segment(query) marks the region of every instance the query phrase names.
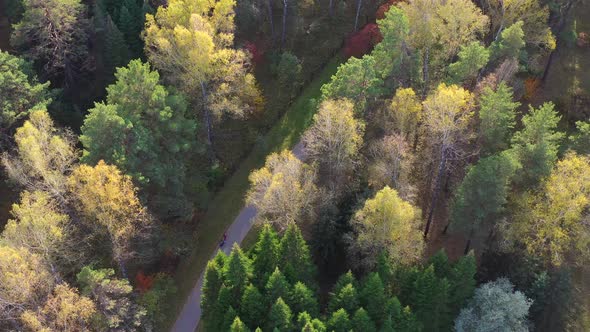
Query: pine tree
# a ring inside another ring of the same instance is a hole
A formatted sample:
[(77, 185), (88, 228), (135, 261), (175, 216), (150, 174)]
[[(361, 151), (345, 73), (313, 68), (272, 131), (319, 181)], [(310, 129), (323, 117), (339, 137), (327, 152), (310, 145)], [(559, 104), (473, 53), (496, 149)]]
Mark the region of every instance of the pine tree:
[(274, 272), (270, 276), (265, 288), (266, 292), (265, 296), (267, 303), (271, 304), (275, 302), (279, 298), (287, 298), (289, 293), (290, 285), (284, 276), (277, 267)]
[(366, 309), (371, 318), (377, 325), (381, 325), (385, 321), (387, 299), (384, 286), (381, 279), (377, 273), (371, 273), (365, 280), (359, 295), (361, 306)]
[(385, 285), (388, 294), (393, 294), (392, 290), (394, 278), (394, 268), (391, 261), (387, 256), (386, 252), (382, 252), (377, 258), (377, 262), (376, 271)]
[(352, 321), (352, 331), (372, 332), (376, 332), (377, 330), (373, 322), (365, 310), (361, 306), (354, 314)]
[(312, 262), (309, 248), (304, 240), (300, 230), (294, 223), (291, 223), (287, 229), (283, 237), (280, 242), (279, 251), (279, 264), (285, 276), (290, 283), (294, 283), (298, 281), (302, 281), (307, 285), (313, 285), (315, 274), (315, 267)]
[(450, 282), (450, 301), (449, 299), (450, 312), (454, 318), (462, 307), (464, 307), (466, 301), (471, 298), (476, 286), (475, 274), (476, 276), (476, 263), (473, 251), (462, 257), (456, 262), (451, 271)]
[(413, 301), (412, 302), (418, 320), (422, 322), (426, 331), (446, 331), (450, 329), (451, 318), (448, 314), (449, 290), (449, 283), (446, 278), (440, 279), (436, 277), (433, 265), (431, 265), (422, 271), (414, 283)]
[(291, 311), (288, 305), (279, 297), (271, 308), (268, 318), (268, 324), (269, 330), (277, 329), (280, 331), (289, 331), (291, 328)]
[(349, 315), (353, 315), (359, 306), (358, 294), (354, 286), (349, 283), (349, 284), (341, 288), (339, 292), (333, 294), (328, 305), (328, 312), (334, 312), (342, 308), (346, 310)]
[(233, 247), (225, 267), (224, 272), (225, 283), (232, 292), (232, 299), (234, 304), (238, 304), (246, 287), (248, 284), (252, 274), (252, 270), (251, 263), (247, 256), (243, 252), (236, 242)]
[(240, 314), (245, 324), (251, 327), (263, 325), (267, 308), (265, 304), (264, 298), (255, 286), (250, 283), (246, 288), (242, 297), (241, 301), (240, 310)]
[(439, 278), (449, 278), (451, 271), (451, 267), (448, 258), (444, 249), (441, 249), (434, 255), (428, 260), (428, 265), (433, 265), (435, 274)]
[[(210, 317), (213, 313), (214, 307), (219, 295), (219, 293), (223, 283), (223, 266), (219, 266), (215, 259), (208, 262), (205, 272), (202, 289), (201, 306), (203, 313), (203, 317)], [(219, 255), (225, 255), (221, 251)]]
[(328, 321), (327, 326), (329, 331), (340, 332), (348, 332), (351, 326), (349, 316), (347, 312), (343, 309), (339, 309), (338, 311), (334, 312)]
[(306, 285), (301, 282), (297, 282), (293, 287), (289, 295), (288, 303), (294, 315), (307, 311), (311, 316), (316, 317), (319, 315), (319, 306), (314, 294)]
[(513, 93), (511, 88), (502, 81), (495, 90), (489, 88), (485, 88), (480, 98), (480, 109), (479, 113), (480, 123), (480, 135), (482, 146), (482, 153), (484, 156), (494, 154), (506, 149), (509, 147), (511, 132), (515, 125), (516, 110), (521, 104), (513, 101)]
[(141, 57), (143, 45), (140, 38), (140, 34), (143, 27), (143, 20), (142, 9), (137, 4), (135, 0), (124, 0), (119, 10), (118, 26), (124, 36), (128, 46), (134, 58)]
[(246, 325), (241, 321), (239, 317), (236, 317), (231, 325), (230, 330), (230, 332), (250, 332), (250, 331)]
[[(216, 302), (208, 317), (204, 317), (205, 327), (206, 330), (216, 331), (219, 330), (223, 330), (222, 326), (225, 324), (226, 318), (226, 312), (228, 312), (232, 305), (232, 295), (230, 289), (224, 285), (222, 285)], [(228, 325), (231, 324), (231, 320)]]
[(351, 284), (355, 287), (358, 287), (356, 279), (350, 270), (348, 272), (340, 276), (336, 283), (333, 287), (332, 292), (334, 294), (338, 294), (341, 290), (343, 288), (349, 284)]
[(223, 331), (229, 331), (232, 325), (238, 317), (237, 311), (232, 307), (234, 306), (230, 306), (228, 310), (225, 313), (221, 327), (222, 332)]
[(256, 272), (254, 279), (255, 282), (258, 287), (264, 287), (269, 277), (277, 267), (278, 261), (278, 255), (279, 241), (276, 233), (269, 224), (265, 224), (259, 236), (259, 238), (253, 250), (253, 267)]
[(130, 53), (123, 35), (113, 21), (110, 15), (107, 14), (104, 33), (104, 45), (103, 54), (105, 65), (109, 73), (113, 73), (117, 67), (121, 67), (126, 65), (130, 59)]

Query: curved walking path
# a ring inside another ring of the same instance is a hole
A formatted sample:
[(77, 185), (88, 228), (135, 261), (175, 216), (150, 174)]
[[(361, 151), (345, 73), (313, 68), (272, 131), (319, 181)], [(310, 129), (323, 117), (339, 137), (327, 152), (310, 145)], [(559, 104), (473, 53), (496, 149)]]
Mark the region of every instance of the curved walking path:
[[(197, 329), (201, 315), (201, 311), (200, 302), (203, 279), (205, 271), (203, 271), (200, 276), (197, 283), (190, 293), (171, 331), (174, 332), (193, 332)], [(248, 233), (252, 226), (252, 222), (256, 214), (256, 209), (252, 206), (245, 206), (240, 212), (228, 229), (226, 242), (222, 250), (228, 255), (234, 243), (240, 244)], [(292, 150), (293, 154), (302, 161), (305, 158), (302, 144), (298, 143)], [(212, 259), (217, 253), (217, 249), (211, 256)]]

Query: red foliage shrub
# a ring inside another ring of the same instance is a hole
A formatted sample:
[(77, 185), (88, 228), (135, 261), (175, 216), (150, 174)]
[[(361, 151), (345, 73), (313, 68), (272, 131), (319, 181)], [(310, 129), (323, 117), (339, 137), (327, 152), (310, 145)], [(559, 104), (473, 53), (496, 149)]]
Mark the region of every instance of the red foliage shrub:
[(376, 23), (371, 23), (366, 25), (359, 31), (355, 33), (348, 37), (345, 43), (344, 50), (344, 54), (348, 57), (353, 56), (359, 58), (371, 51), (374, 46), (379, 43), (383, 39), (378, 27)]
[(376, 18), (377, 20), (382, 19), (385, 17), (385, 13), (390, 9), (390, 7), (402, 1), (400, 0), (388, 0), (387, 2), (381, 5), (378, 9), (376, 13)]
[(140, 293), (144, 293), (148, 291), (153, 285), (154, 277), (150, 275), (148, 276), (145, 275), (141, 269), (136, 275), (135, 279), (136, 283), (136, 287)]
[(250, 53), (252, 58), (252, 62), (254, 65), (258, 65), (262, 63), (264, 60), (264, 50), (260, 46), (253, 42), (246, 42), (245, 45), (245, 49)]

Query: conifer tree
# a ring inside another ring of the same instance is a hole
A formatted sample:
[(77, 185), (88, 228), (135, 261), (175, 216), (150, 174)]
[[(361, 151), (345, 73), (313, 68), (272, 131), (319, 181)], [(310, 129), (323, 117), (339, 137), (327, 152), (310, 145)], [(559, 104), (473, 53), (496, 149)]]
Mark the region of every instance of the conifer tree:
[(240, 316), (243, 320), (246, 325), (251, 326), (258, 326), (263, 325), (264, 320), (267, 309), (264, 298), (257, 288), (253, 284), (249, 284), (244, 291), (240, 304)]
[(297, 282), (293, 287), (289, 295), (288, 302), (293, 314), (297, 315), (302, 312), (308, 312), (311, 316), (316, 317), (319, 315), (319, 306), (314, 294), (305, 284), (301, 282)]
[(225, 284), (231, 290), (232, 296), (232, 304), (238, 305), (243, 293), (251, 278), (252, 270), (251, 262), (236, 242), (234, 245), (227, 261), (223, 272), (224, 276)]
[(450, 278), (451, 268), (448, 258), (443, 248), (435, 253), (434, 255), (430, 257), (428, 261), (428, 265), (433, 265), (435, 274), (439, 278)]
[(361, 306), (354, 314), (352, 321), (352, 330), (355, 331), (372, 332), (376, 332), (377, 330), (373, 322), (365, 310)]
[(340, 309), (344, 309), (352, 316), (359, 307), (359, 301), (357, 292), (354, 286), (350, 283), (345, 286), (341, 288), (338, 292), (333, 294), (328, 305), (328, 312), (334, 312)]
[(228, 310), (225, 313), (223, 317), (223, 321), (221, 325), (221, 330), (219, 331), (229, 331), (233, 323), (237, 318), (238, 320), (238, 314), (236, 310), (235, 310), (233, 306), (229, 306)]
[(236, 317), (231, 325), (230, 330), (230, 332), (250, 332), (250, 331), (246, 325), (241, 321), (239, 317)]
[(271, 308), (268, 318), (268, 325), (270, 332), (274, 329), (278, 329), (280, 331), (289, 331), (291, 328), (291, 311), (288, 305), (279, 297), (276, 301)]
[(271, 304), (275, 302), (279, 298), (287, 298), (289, 293), (290, 287), (289, 283), (285, 277), (277, 267), (269, 278), (265, 288), (266, 292), (265, 299)]
[(315, 267), (311, 259), (309, 248), (303, 237), (299, 228), (292, 222), (287, 229), (280, 242), (279, 251), (279, 265), (288, 281), (292, 284), (298, 281), (302, 281), (307, 285), (313, 285), (315, 274)]
[(366, 277), (359, 295), (361, 306), (366, 309), (367, 312), (371, 318), (377, 325), (381, 325), (386, 318), (386, 310), (387, 298), (384, 286), (381, 279), (377, 273), (373, 272)]
[[(231, 307), (232, 303), (232, 295), (230, 289), (224, 285), (222, 285), (218, 296), (212, 311), (210, 315), (205, 320), (205, 326), (206, 330), (217, 331), (223, 330), (223, 326), (225, 322), (226, 316), (225, 316)], [(227, 325), (231, 324), (231, 321)], [(235, 318), (235, 316), (231, 319)]]
[(338, 311), (334, 312), (328, 321), (327, 326), (329, 331), (338, 332), (348, 332), (351, 326), (349, 316), (347, 312), (343, 309), (339, 309)]
[(114, 73), (115, 68), (125, 66), (128, 62), (131, 55), (128, 47), (125, 41), (124, 36), (112, 20), (111, 16), (107, 14), (105, 19), (104, 42), (105, 43), (103, 53), (105, 65), (110, 73)]
[(508, 148), (510, 143), (511, 132), (515, 124), (516, 110), (521, 103), (513, 102), (513, 93), (511, 88), (502, 81), (499, 86), (494, 90), (489, 87), (485, 88), (480, 98), (480, 109), (479, 113), (480, 123), (480, 135), (482, 147), (483, 156), (497, 153)]
[(252, 265), (255, 272), (253, 279), (258, 287), (264, 287), (270, 275), (273, 273), (277, 266), (278, 260), (279, 240), (277, 235), (270, 225), (265, 224), (259, 236), (259, 238), (253, 250), (253, 256)]
[(449, 330), (452, 319), (448, 313), (449, 291), (449, 283), (446, 278), (441, 279), (437, 278), (434, 270), (434, 266), (431, 265), (419, 274), (413, 285), (414, 290), (412, 296), (412, 300), (413, 308), (418, 320), (423, 323), (425, 331), (445, 331)]
[(572, 144), (572, 148), (579, 154), (584, 155), (590, 155), (590, 121), (582, 122), (584, 121), (577, 121), (576, 124), (577, 132), (569, 137)]
[(349, 271), (348, 271), (344, 274), (340, 276), (336, 283), (333, 287), (332, 292), (334, 294), (338, 294), (341, 290), (343, 288), (349, 284), (351, 284), (355, 287), (358, 287), (356, 279), (352, 273), (350, 269)]
[(141, 42), (140, 35), (143, 24), (142, 10), (134, 0), (124, 0), (119, 10), (118, 25), (119, 28), (123, 34), (126, 42), (134, 58), (140, 57), (142, 48), (143, 46)]
[[(202, 289), (201, 306), (203, 313), (203, 317), (207, 318), (214, 314), (215, 307), (223, 281), (223, 271), (224, 267), (219, 265), (217, 259), (214, 259), (208, 262), (205, 272)], [(216, 256), (225, 255), (221, 250)]]
[(476, 283), (475, 277), (477, 268), (474, 253), (470, 252), (469, 254), (462, 257), (455, 263), (450, 273), (450, 287), (449, 292), (450, 296), (449, 303), (449, 307), (453, 317), (457, 315), (460, 309), (464, 306), (466, 301), (471, 298), (475, 289)]

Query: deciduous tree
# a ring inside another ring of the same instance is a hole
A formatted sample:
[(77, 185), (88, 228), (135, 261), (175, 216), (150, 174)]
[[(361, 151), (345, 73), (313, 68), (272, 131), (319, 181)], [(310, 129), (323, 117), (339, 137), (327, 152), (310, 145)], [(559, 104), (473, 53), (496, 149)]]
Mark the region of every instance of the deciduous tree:
[(490, 51), (482, 45), (477, 40), (466, 45), (462, 45), (458, 54), (459, 60), (449, 65), (449, 72), (451, 79), (454, 83), (471, 82), (477, 75), (479, 71), (487, 65), (490, 57)]

